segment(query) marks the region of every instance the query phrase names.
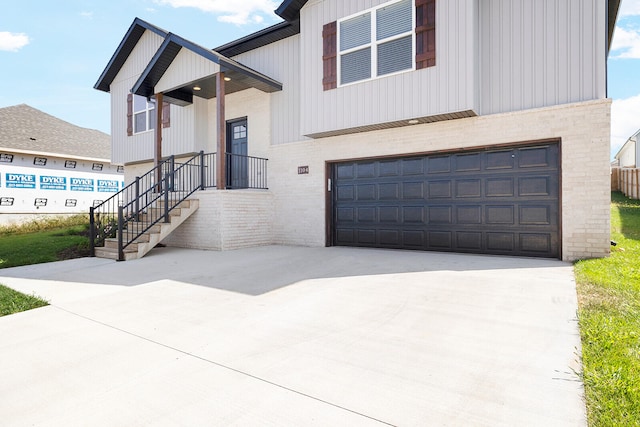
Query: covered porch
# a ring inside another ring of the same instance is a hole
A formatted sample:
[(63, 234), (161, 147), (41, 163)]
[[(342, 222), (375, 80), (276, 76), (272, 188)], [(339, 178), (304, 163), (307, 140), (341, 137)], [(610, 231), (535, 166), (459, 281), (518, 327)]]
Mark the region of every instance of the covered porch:
[(169, 32), (160, 47), (131, 90), (132, 94), (155, 99), (157, 108), (155, 109), (154, 146), (153, 160), (156, 171), (156, 182), (162, 182), (165, 171), (158, 167), (162, 161), (171, 158), (167, 154), (178, 155), (182, 153), (164, 153), (163, 145), (163, 103), (171, 104), (182, 108), (193, 104), (198, 100), (215, 100), (214, 113), (199, 119), (215, 126), (213, 146), (215, 150), (203, 156), (199, 161), (203, 176), (203, 188), (230, 189), (242, 189), (246, 188), (267, 189), (267, 159), (263, 157), (249, 156), (247, 145), (247, 131), (246, 112), (244, 120), (229, 121), (226, 115), (227, 95), (242, 92), (252, 88), (265, 93), (271, 93), (282, 90), (281, 83), (240, 63)]

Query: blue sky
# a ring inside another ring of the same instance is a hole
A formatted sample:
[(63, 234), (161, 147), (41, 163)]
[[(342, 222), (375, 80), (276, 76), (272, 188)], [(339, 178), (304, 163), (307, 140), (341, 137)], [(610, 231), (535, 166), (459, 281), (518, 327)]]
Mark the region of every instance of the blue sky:
[[(109, 95), (93, 89), (94, 85), (134, 18), (139, 17), (162, 28), (205, 46), (213, 48), (281, 21), (272, 11), (281, 3), (275, 0), (72, 0), (55, 1), (35, 0), (19, 0), (3, 3), (0, 18), (0, 108), (25, 103), (76, 125), (110, 132), (110, 116)], [(640, 0), (623, 0), (609, 60), (608, 77), (609, 81), (608, 94), (613, 99), (612, 114), (612, 155), (616, 152), (631, 134), (640, 128)]]

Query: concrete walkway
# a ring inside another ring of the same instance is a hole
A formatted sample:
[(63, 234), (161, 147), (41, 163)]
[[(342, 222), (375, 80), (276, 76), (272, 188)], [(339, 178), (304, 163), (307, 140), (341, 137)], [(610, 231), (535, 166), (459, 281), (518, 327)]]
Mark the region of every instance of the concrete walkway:
[(576, 319), (576, 297), (571, 264), (550, 260), (345, 248), (308, 248), (272, 246), (224, 252), (158, 248), (142, 259), (123, 263), (91, 258), (0, 270), (0, 282), (23, 292), (39, 294), (51, 302), (50, 306), (0, 318), (0, 416), (2, 426), (125, 426), (264, 425), (541, 426), (586, 426), (582, 385), (575, 373), (580, 345)]

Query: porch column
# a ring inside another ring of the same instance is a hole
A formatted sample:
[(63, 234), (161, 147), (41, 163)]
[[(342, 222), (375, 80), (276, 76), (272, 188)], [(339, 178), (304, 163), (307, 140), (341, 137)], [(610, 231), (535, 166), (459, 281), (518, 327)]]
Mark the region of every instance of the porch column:
[(216, 177), (218, 190), (222, 190), (226, 188), (226, 133), (225, 110), (225, 89), (224, 72), (220, 71), (216, 77), (216, 109), (217, 147), (216, 152), (217, 150), (217, 168)]
[[(154, 159), (154, 166), (157, 167), (160, 163), (162, 159), (162, 132), (163, 102), (163, 94), (158, 92), (155, 96), (156, 103), (155, 110), (156, 115), (155, 130)], [(159, 189), (163, 178), (162, 173), (159, 167), (156, 171), (156, 183)]]

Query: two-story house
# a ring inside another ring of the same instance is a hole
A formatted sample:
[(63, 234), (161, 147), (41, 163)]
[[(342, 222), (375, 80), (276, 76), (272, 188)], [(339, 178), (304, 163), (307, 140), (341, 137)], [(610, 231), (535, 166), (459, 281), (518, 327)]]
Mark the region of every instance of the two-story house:
[(189, 197), (198, 199), (199, 209), (164, 241), (169, 245), (198, 248), (225, 249), (267, 244), (326, 246), (337, 245), (549, 257), (570, 260), (609, 254), (609, 176), (610, 102), (606, 97), (606, 61), (620, 0), (362, 0), (287, 0), (275, 11), (285, 21), (212, 50), (136, 18), (94, 87), (111, 94), (113, 162), (125, 164), (125, 179), (128, 184), (172, 155), (171, 170), (192, 160), (199, 190)]

